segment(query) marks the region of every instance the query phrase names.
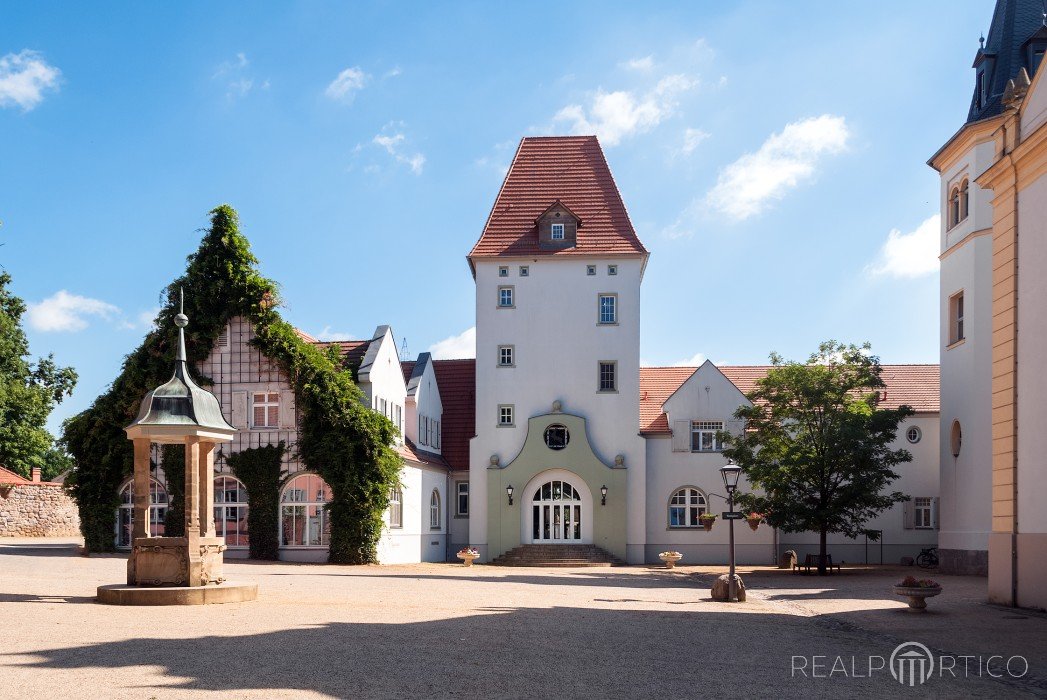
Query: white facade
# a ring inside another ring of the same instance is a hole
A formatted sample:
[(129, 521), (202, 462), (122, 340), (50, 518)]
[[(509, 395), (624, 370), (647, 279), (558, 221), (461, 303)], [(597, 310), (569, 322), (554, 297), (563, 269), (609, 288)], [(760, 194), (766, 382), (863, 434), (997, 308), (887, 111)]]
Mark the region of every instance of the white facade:
[[(627, 545), (629, 561), (642, 561), (646, 530), (643, 511), (646, 451), (638, 432), (640, 286), (644, 257), (572, 257), (529, 259), (476, 259), (476, 436), (470, 443), (471, 506), (469, 540), (487, 558), (487, 472), (492, 454), (507, 464), (519, 453), (525, 440), (528, 418), (549, 413), (554, 401), (560, 401), (566, 413), (588, 417), (588, 437), (596, 455), (606, 464), (614, 464), (618, 454), (624, 458), (628, 481)], [(599, 362), (616, 363), (616, 388), (612, 391), (599, 391)], [(601, 294), (615, 297), (615, 321), (601, 324), (599, 302)], [(512, 365), (500, 365), (500, 347), (512, 347)], [(512, 288), (512, 305), (500, 306), (500, 289)], [(500, 425), (500, 409), (512, 407), (512, 425)], [(519, 274), (522, 264), (529, 268), (526, 277)]]

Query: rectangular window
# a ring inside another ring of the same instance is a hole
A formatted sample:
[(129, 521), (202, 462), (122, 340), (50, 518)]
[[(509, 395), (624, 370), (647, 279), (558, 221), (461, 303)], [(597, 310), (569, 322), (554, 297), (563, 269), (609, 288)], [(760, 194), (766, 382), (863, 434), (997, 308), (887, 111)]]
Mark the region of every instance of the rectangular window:
[(691, 425), (691, 450), (694, 452), (708, 452), (719, 451), (724, 448), (716, 433), (723, 431), (725, 424), (721, 421), (693, 421)]
[(456, 482), (456, 516), (468, 516), (469, 512), (469, 482), (465, 481), (461, 482)]
[(599, 367), (599, 391), (603, 391), (612, 392), (617, 391), (616, 374), (616, 362), (612, 361), (602, 361), (598, 363)]
[(914, 499), (914, 527), (920, 529), (929, 529), (933, 528), (933, 499), (929, 497), (918, 497)]
[(379, 404), (380, 411), (382, 415), (388, 417), (388, 403), (386, 399), (380, 399)]
[(402, 491), (398, 488), (393, 488), (390, 493), (389, 516), (389, 523), (391, 528), (403, 528), (403, 502)]
[(618, 270), (618, 266), (616, 265), (608, 265), (608, 275), (614, 276), (617, 275)]
[(279, 392), (263, 392), (253, 394), (253, 416), (252, 427), (257, 428), (277, 428), (279, 425)]
[(964, 331), (964, 294), (961, 292), (952, 296), (949, 301), (950, 333), (949, 345), (956, 343), (965, 338)]
[(403, 431), (402, 412), (402, 408), (398, 403), (395, 408), (395, 420), (398, 430)]
[(418, 443), (424, 445), (424, 435), (425, 437), (424, 428), (424, 420), (423, 416), (419, 415), (418, 418)]
[(229, 326), (227, 323), (220, 333), (217, 340), (217, 346), (220, 352), (224, 352), (228, 350), (230, 345)]
[(551, 225), (551, 240), (565, 240), (565, 227), (563, 223), (555, 223)]
[(519, 274), (521, 277), (525, 277), (529, 276), (529, 267), (527, 266), (520, 266), (519, 270)]
[(599, 324), (613, 324), (617, 323), (617, 294), (599, 294)]
[(499, 346), (498, 362), (499, 366), (506, 367), (510, 367), (514, 365), (514, 346), (508, 345)]
[(503, 286), (498, 288), (498, 306), (502, 308), (510, 308), (514, 306), (514, 288), (511, 286)]
[(514, 405), (500, 405), (498, 409), (498, 426), (510, 426), (514, 425)]
[(503, 278), (509, 276), (509, 271), (507, 266), (501, 266), (503, 267), (499, 267), (498, 276)]
[(587, 275), (590, 276), (595, 276), (596, 274), (596, 266), (594, 265), (587, 265)]

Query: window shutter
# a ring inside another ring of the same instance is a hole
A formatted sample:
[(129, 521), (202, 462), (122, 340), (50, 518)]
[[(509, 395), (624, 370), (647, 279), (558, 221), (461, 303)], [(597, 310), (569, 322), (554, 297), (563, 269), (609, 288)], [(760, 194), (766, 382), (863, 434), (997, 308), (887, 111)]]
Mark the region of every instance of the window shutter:
[(932, 500), (932, 524), (934, 529), (939, 529), (939, 508), (940, 498), (935, 496)]
[(691, 437), (690, 432), (691, 422), (686, 420), (673, 421), (672, 438), (672, 450), (675, 452), (690, 452), (690, 441)]
[(280, 401), (279, 410), (280, 415), (279, 424), (281, 428), (292, 429), (296, 428), (295, 417), (294, 402), (295, 396), (293, 391), (281, 391), (279, 401)]
[(232, 394), (232, 426), (239, 429), (246, 429), (248, 426), (247, 418), (248, 414), (248, 392), (242, 391), (234, 391)]
[(903, 503), (903, 525), (904, 529), (914, 529), (914, 502), (911, 500)]

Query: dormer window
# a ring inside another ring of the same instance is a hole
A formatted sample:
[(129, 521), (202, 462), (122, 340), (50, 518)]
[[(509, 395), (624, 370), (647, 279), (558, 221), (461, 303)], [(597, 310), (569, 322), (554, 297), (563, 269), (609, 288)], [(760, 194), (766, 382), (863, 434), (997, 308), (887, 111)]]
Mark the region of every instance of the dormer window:
[(985, 71), (983, 70), (978, 72), (977, 77), (976, 105), (977, 109), (981, 109), (986, 102), (986, 88)]
[(553, 223), (551, 226), (551, 239), (555, 241), (563, 241), (565, 238), (565, 225), (562, 223)]
[(577, 234), (582, 222), (569, 208), (557, 199), (535, 220), (537, 231), (539, 246), (551, 250), (558, 250), (572, 247), (577, 244)]

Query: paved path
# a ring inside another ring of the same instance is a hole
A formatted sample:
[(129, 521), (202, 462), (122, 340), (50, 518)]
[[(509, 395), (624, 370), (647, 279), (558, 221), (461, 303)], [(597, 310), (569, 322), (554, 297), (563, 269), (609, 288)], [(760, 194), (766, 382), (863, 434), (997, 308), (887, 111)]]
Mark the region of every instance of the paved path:
[[(259, 583), (260, 599), (254, 603), (201, 607), (126, 608), (101, 606), (92, 601), (96, 585), (122, 581), (125, 563), (121, 556), (80, 557), (68, 542), (0, 540), (0, 625), (4, 631), (0, 662), (0, 697), (164, 698), (387, 697), (649, 698), (654, 697), (876, 697), (906, 695), (925, 697), (1047, 697), (1047, 616), (991, 607), (980, 602), (984, 579), (941, 577), (946, 589), (925, 615), (912, 615), (888, 591), (902, 570), (848, 571), (833, 577), (797, 576), (770, 569), (742, 569), (751, 593), (748, 603), (729, 605), (708, 600), (714, 568), (515, 569), (434, 564), (379, 567), (355, 567), (227, 562), (228, 576)], [(1031, 667), (1022, 679), (992, 678), (973, 661), (969, 678), (936, 675), (918, 688), (901, 687), (886, 669), (868, 674), (869, 657), (886, 657), (904, 641), (921, 641), (939, 656), (1024, 655)], [(805, 662), (809, 676), (791, 669)], [(810, 678), (818, 664), (823, 675), (832, 677)]]

